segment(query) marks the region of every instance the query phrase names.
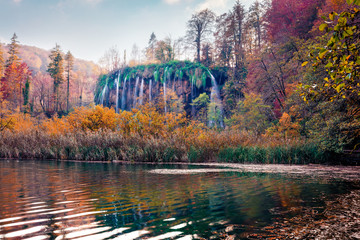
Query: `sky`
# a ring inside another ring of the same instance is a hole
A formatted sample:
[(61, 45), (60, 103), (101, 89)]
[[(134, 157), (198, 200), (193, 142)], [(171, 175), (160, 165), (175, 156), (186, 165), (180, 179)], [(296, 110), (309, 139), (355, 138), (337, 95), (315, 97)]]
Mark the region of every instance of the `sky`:
[[(64, 52), (71, 51), (76, 58), (97, 62), (104, 54), (106, 50), (114, 46), (122, 52), (126, 49), (128, 59), (134, 43), (141, 49), (145, 48), (153, 31), (159, 41), (170, 35), (173, 40), (183, 36), (186, 32), (186, 23), (195, 12), (208, 8), (212, 10), (219, 15), (229, 11), (237, 0), (0, 0), (0, 43), (8, 44), (14, 32), (17, 34), (19, 43), (49, 50), (58, 44)], [(255, 0), (239, 0), (247, 8)]]

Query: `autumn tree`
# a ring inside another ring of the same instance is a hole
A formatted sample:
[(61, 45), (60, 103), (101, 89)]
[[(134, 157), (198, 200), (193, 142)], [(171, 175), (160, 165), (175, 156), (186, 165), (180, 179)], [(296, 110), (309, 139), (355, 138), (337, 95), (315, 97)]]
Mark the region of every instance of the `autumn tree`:
[(267, 23), (267, 27), (268, 39), (272, 42), (276, 41), (279, 42), (287, 41), (289, 37), (308, 38), (311, 36), (310, 31), (312, 27), (317, 16), (317, 12), (319, 8), (325, 0), (304, 0), (300, 1), (294, 0), (272, 0), (270, 5), (265, 14), (265, 20)]
[(69, 104), (70, 88), (70, 84), (71, 72), (73, 68), (74, 62), (74, 58), (70, 51), (69, 50), (65, 56), (65, 70), (67, 77), (67, 104), (66, 111), (69, 112)]
[[(1, 42), (0, 45), (0, 80), (3, 77), (5, 66), (4, 54)], [(0, 87), (1, 89), (1, 85)]]
[(25, 96), (26, 94), (28, 97), (28, 91), (30, 82), (31, 74), (32, 74), (28, 67), (26, 63), (22, 62), (19, 56), (19, 46), (15, 32), (10, 42), (8, 52), (9, 56), (6, 62), (5, 69), (3, 75), (1, 79), (0, 90), (2, 92), (2, 96), (3, 100), (7, 100), (11, 104), (13, 108), (18, 108), (19, 110), (23, 110), (23, 105), (27, 104)]
[(210, 43), (205, 43), (202, 48), (202, 50), (201, 63), (206, 67), (210, 67), (212, 65), (213, 61), (212, 47), (211, 47)]
[(62, 52), (59, 45), (55, 44), (57, 45), (51, 50), (50, 58), (51, 62), (49, 63), (47, 71), (50, 75), (52, 78), (54, 82), (53, 87), (53, 98), (55, 106), (54, 105), (54, 110), (58, 112), (59, 100), (59, 89), (60, 85), (64, 82), (64, 60), (62, 54)]
[(221, 15), (216, 18), (216, 29), (214, 34), (215, 38), (216, 54), (217, 63), (219, 66), (223, 66), (230, 67), (230, 65), (232, 58), (233, 46), (231, 40), (228, 36), (227, 34), (227, 30), (228, 22), (227, 24), (228, 14), (226, 14), (226, 13)]
[(243, 5), (238, 1), (237, 1), (233, 7), (233, 9), (231, 13), (230, 11), (228, 22), (229, 20), (229, 25), (228, 29), (229, 33), (233, 40), (234, 51), (235, 61), (235, 73), (233, 77), (238, 78), (239, 73), (243, 70), (244, 66), (245, 56), (243, 46), (244, 32), (245, 10)]
[(160, 61), (161, 63), (165, 63), (170, 61), (174, 59), (174, 50), (172, 44), (171, 38), (166, 38), (165, 40), (161, 40), (157, 42), (155, 50), (155, 55), (156, 59)]
[(200, 54), (201, 52), (202, 41), (212, 33), (213, 29), (213, 24), (215, 20), (215, 15), (211, 10), (207, 9), (206, 9), (194, 14), (193, 14), (191, 18), (187, 23), (187, 39), (188, 39), (190, 43), (195, 44), (196, 50), (196, 58), (197, 62), (200, 62), (201, 60)]

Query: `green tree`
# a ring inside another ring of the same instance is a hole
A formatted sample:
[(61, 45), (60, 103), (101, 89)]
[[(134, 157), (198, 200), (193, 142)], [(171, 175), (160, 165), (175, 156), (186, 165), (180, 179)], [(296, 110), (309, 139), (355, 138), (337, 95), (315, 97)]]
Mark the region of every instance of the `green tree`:
[[(319, 54), (314, 56), (314, 66), (324, 65), (328, 75), (324, 80), (323, 84), (316, 89), (314, 93), (318, 93), (328, 97), (329, 100), (340, 98), (348, 99), (349, 101), (354, 100), (359, 104), (360, 88), (360, 31), (359, 27), (360, 19), (360, 7), (356, 7), (349, 11), (345, 11), (340, 14), (333, 12), (329, 15), (329, 21), (320, 25), (319, 29), (322, 31), (326, 30), (327, 33), (324, 34), (324, 38), (331, 37), (325, 46), (318, 49)], [(348, 2), (354, 3), (360, 5), (360, 1), (349, 0)], [(305, 61), (304, 65), (308, 63)]]
[(53, 100), (55, 105), (54, 108), (55, 111), (58, 111), (59, 99), (59, 87), (64, 81), (64, 75), (63, 77), (64, 71), (64, 61), (60, 47), (57, 43), (56, 45), (51, 51), (50, 58), (51, 62), (49, 63), (48, 68), (47, 70), (54, 81), (53, 96)]
[(70, 51), (69, 50), (65, 56), (65, 59), (66, 63), (65, 70), (67, 77), (67, 105), (66, 110), (68, 114), (69, 111), (69, 104), (70, 88), (70, 84), (71, 72), (73, 68), (74, 62), (74, 58)]
[(195, 118), (201, 122), (206, 123), (206, 122), (208, 119), (207, 114), (208, 108), (210, 101), (209, 97), (206, 93), (202, 93), (197, 98), (193, 100), (192, 104), (195, 108), (195, 114), (196, 112)]
[[(299, 85), (299, 92), (306, 104), (298, 106), (303, 113), (302, 116), (306, 116), (304, 123), (305, 134), (318, 142), (319, 146), (325, 150), (335, 152), (341, 152), (347, 148), (357, 148), (360, 143), (360, 80), (359, 76), (360, 68), (360, 32), (359, 28), (360, 16), (360, 1), (348, 0), (348, 3), (357, 5), (349, 10), (339, 13), (331, 12), (326, 22), (320, 25), (319, 29), (326, 32), (317, 39), (309, 44), (309, 60), (302, 63), (307, 69), (304, 81)], [(313, 63), (309, 68), (309, 62)]]
[(268, 128), (270, 124), (268, 120), (267, 113), (271, 106), (264, 104), (262, 99), (261, 99), (260, 95), (254, 93), (250, 93), (245, 95), (245, 99), (243, 101), (239, 101), (237, 107), (233, 112), (233, 114), (230, 119), (226, 119), (226, 124), (233, 128), (245, 130), (249, 131), (253, 131), (258, 134), (262, 133)]
[(23, 93), (23, 100), (24, 112), (27, 112), (28, 111), (27, 107), (29, 102), (29, 99), (30, 85), (29, 76), (26, 80), (24, 88), (22, 89)]
[(155, 52), (156, 59), (160, 61), (161, 63), (165, 63), (170, 61), (174, 59), (174, 53), (173, 48), (171, 44), (171, 40), (172, 39), (168, 38), (164, 40), (162, 40), (157, 42)]

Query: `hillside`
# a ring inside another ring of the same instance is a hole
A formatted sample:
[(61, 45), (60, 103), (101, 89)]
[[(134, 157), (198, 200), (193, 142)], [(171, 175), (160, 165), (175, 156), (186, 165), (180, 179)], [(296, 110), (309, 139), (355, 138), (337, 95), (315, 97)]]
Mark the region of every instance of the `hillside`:
[[(70, 85), (71, 85), (72, 98), (73, 106), (80, 105), (79, 97), (82, 95), (81, 105), (87, 105), (93, 102), (94, 96), (94, 91), (97, 79), (100, 73), (100, 69), (98, 65), (91, 61), (82, 60), (75, 57), (73, 71)], [(28, 65), (30, 69), (33, 73), (33, 81), (32, 88), (35, 92), (39, 90), (38, 88), (39, 82), (41, 86), (45, 78), (47, 83), (52, 82), (48, 78), (47, 68), (50, 61), (49, 54), (50, 56), (50, 50), (47, 50), (32, 46), (20, 45), (19, 53), (19, 57)], [(8, 45), (4, 46), (5, 58), (9, 57), (8, 56), (7, 52), (8, 50)]]

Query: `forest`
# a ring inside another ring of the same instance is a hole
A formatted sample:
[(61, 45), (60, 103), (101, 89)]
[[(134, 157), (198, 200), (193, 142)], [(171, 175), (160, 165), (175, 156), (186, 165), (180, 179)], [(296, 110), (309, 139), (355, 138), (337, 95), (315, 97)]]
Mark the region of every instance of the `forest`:
[(196, 12), (187, 21), (186, 36), (175, 40), (170, 37), (160, 40), (152, 32), (145, 50), (141, 51), (134, 45), (130, 62), (116, 48), (110, 48), (99, 62), (100, 68), (94, 64), (80, 68), (70, 51), (64, 54), (58, 44), (49, 53), (46, 65), (37, 64), (39, 71), (35, 70), (33, 57), (20, 58), (21, 47), (15, 33), (8, 46), (0, 46), (0, 158), (66, 159), (96, 161), (175, 162), (210, 162), (269, 163), (302, 164), (311, 163), (356, 164), (360, 145), (360, 0), (282, 0), (260, 1), (256, 0), (247, 10), (238, 0), (228, 12), (218, 16), (209, 9)]

